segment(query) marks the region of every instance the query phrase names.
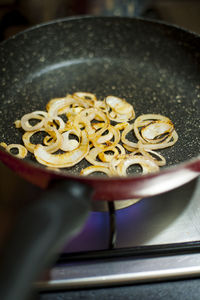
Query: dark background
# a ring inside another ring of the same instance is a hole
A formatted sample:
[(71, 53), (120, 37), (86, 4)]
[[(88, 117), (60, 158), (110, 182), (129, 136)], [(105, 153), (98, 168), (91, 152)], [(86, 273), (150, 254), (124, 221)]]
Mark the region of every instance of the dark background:
[(159, 19), (181, 26), (196, 32), (200, 32), (200, 0), (0, 0), (0, 36), (1, 40), (6, 38), (30, 26), (43, 22), (68, 16), (81, 15), (85, 14), (100, 15), (133, 16), (140, 16)]

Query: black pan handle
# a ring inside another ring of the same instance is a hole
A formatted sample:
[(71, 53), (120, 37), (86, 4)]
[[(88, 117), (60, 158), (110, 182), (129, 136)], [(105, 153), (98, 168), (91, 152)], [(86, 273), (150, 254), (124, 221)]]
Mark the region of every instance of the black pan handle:
[(54, 183), (53, 186), (43, 193), (41, 197), (25, 207), (17, 218), (15, 225), (1, 254), (0, 273), (0, 300), (24, 300), (28, 298), (32, 288), (32, 283), (37, 280), (40, 273), (43, 270), (56, 260), (58, 253), (69, 238), (76, 234), (81, 229), (89, 214), (92, 192), (91, 188), (78, 182), (65, 180), (65, 181)]

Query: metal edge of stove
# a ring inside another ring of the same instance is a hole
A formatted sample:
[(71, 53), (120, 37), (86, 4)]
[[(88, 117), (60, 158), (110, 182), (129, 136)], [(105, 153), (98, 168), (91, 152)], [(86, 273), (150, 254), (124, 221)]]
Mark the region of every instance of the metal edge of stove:
[(189, 254), (184, 254), (155, 257), (131, 258), (111, 259), (102, 261), (78, 262), (53, 267), (48, 274), (48, 279), (42, 280), (35, 283), (35, 286), (39, 291), (58, 290), (66, 289), (64, 290), (75, 289), (111, 286), (132, 284), (157, 281), (171, 280), (185, 278), (192, 278), (200, 276), (200, 253), (193, 253)]

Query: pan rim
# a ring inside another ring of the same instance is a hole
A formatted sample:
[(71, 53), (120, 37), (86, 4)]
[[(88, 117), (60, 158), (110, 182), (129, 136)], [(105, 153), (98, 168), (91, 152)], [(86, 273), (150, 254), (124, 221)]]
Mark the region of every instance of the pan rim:
[(78, 15), (74, 16), (67, 17), (61, 18), (59, 18), (45, 22), (42, 22), (35, 25), (29, 27), (17, 33), (12, 36), (1, 42), (0, 41), (0, 46), (2, 46), (11, 40), (15, 39), (21, 36), (26, 33), (33, 31), (40, 28), (56, 24), (73, 21), (88, 20), (98, 20), (102, 19), (109, 20), (119, 20), (140, 21), (146, 23), (165, 26), (169, 28), (172, 28), (176, 30), (184, 32), (188, 34), (192, 35), (197, 38), (200, 38), (200, 34), (197, 33), (193, 31), (180, 26), (175, 24), (172, 24), (168, 22), (160, 20), (155, 20), (148, 18), (139, 17), (133, 16), (135, 17), (125, 16), (107, 16), (99, 15), (101, 16), (87, 15)]

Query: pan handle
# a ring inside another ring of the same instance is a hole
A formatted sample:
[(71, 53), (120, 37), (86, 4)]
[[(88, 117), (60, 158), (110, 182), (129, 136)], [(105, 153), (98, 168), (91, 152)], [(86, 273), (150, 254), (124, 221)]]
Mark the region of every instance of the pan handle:
[(0, 270), (0, 300), (24, 300), (28, 298), (32, 288), (32, 283), (37, 280), (42, 270), (50, 266), (56, 259), (57, 254), (66, 242), (71, 237), (80, 231), (89, 214), (92, 192), (91, 188), (78, 182), (65, 180), (65, 181), (54, 183), (49, 189), (43, 192), (40, 198), (23, 208), (17, 220), (1, 255)]

